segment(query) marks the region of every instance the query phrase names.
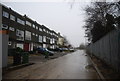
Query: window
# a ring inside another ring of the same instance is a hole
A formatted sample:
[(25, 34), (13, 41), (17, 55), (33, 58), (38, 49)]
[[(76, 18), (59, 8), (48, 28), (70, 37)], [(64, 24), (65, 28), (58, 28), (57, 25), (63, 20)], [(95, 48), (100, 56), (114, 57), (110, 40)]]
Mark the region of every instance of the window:
[(43, 29), (44, 32), (47, 32), (45, 31), (47, 30)]
[(4, 29), (8, 29), (8, 26), (4, 24), (2, 24), (2, 28)]
[(46, 42), (46, 36), (43, 36), (43, 42)]
[(43, 43), (42, 42), (42, 37), (43, 36), (39, 35), (39, 42)]
[(55, 39), (53, 37), (52, 42), (55, 43)]
[(27, 40), (31, 40), (31, 32), (29, 31), (25, 31), (25, 39)]
[(17, 40), (21, 40), (24, 41), (24, 31), (17, 29), (16, 32)]
[(38, 36), (38, 34), (35, 35)]
[(35, 35), (35, 33), (32, 33), (32, 35)]
[(48, 39), (50, 39), (49, 36)]
[(26, 21), (26, 25), (31, 26), (31, 23), (28, 21)]
[(9, 18), (9, 13), (5, 11), (3, 11), (3, 16), (7, 18)]
[(16, 32), (16, 36), (20, 36), (21, 34), (19, 29), (17, 29)]
[(16, 30), (12, 27), (9, 27), (9, 30), (14, 31)]
[(33, 28), (35, 28), (35, 25), (33, 23)]
[(43, 48), (46, 48), (47, 47), (46, 44), (43, 44)]
[(38, 27), (36, 26), (37, 31), (38, 29)]
[(54, 43), (52, 41), (52, 37), (50, 40), (50, 44)]
[(19, 18), (17, 18), (17, 22), (23, 25), (25, 25), (25, 22)]
[(42, 28), (39, 28), (39, 31), (42, 31)]
[(15, 20), (15, 16), (11, 15), (10, 16), (10, 20), (16, 21)]
[(57, 37), (57, 35), (54, 36)]

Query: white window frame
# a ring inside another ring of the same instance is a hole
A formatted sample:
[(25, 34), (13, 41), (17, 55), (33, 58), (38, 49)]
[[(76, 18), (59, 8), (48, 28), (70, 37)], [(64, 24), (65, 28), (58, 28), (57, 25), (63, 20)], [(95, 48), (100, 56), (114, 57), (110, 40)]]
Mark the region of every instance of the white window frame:
[(46, 32), (46, 29), (43, 29), (44, 32)]
[(36, 38), (38, 35), (39, 34), (36, 34)]
[[(16, 40), (20, 40), (24, 41), (24, 32), (23, 30), (16, 29), (16, 36), (20, 37), (23, 37), (23, 39), (19, 39), (19, 38)], [(22, 33), (22, 34), (21, 35), (21, 33)], [(23, 35), (23, 36), (22, 36), (22, 35)]]
[(26, 25), (31, 26), (33, 25), (28, 21), (24, 21), (26, 22)]
[(46, 42), (46, 36), (43, 36), (43, 42)]
[(9, 27), (10, 32), (11, 31), (15, 31), (15, 28), (11, 27)]
[(32, 33), (33, 36), (35, 36), (35, 33)]
[(15, 15), (14, 17), (11, 13), (10, 16), (10, 20), (16, 21), (15, 20)]
[(31, 32), (29, 31), (25, 31), (25, 40), (31, 40)]
[(42, 28), (39, 28), (39, 31), (42, 31)]
[(25, 25), (25, 21), (19, 18), (17, 18), (17, 22), (20, 24)]
[[(8, 29), (8, 25), (4, 24), (2, 24), (2, 28), (4, 29)], [(6, 27), (5, 28), (5, 26), (6, 26)]]
[(53, 44), (52, 37), (50, 40), (50, 44)]
[(38, 26), (36, 26), (37, 31), (38, 30)]
[(31, 25), (34, 27), (32, 28), (35, 28), (35, 24)]
[(42, 37), (43, 36), (39, 35), (39, 42), (43, 43), (42, 42)]
[(3, 11), (3, 16), (7, 18), (9, 18), (9, 13), (5, 11)]

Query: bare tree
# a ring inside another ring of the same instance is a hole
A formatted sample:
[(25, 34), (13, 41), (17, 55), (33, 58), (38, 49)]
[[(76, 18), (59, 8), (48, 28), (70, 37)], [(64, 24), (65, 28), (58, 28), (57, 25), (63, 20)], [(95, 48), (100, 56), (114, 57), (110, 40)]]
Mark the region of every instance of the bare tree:
[[(86, 22), (86, 25), (84, 27), (86, 31), (87, 36), (89, 40), (88, 41), (96, 42), (98, 40), (103, 36), (108, 32), (114, 29), (115, 28), (113, 24), (115, 24), (115, 18), (117, 18), (119, 17), (120, 7), (120, 2), (92, 2), (91, 5), (87, 6), (85, 9), (86, 14), (87, 18), (85, 22)], [(118, 20), (120, 19), (116, 19)], [(104, 35), (103, 34), (104, 32)]]

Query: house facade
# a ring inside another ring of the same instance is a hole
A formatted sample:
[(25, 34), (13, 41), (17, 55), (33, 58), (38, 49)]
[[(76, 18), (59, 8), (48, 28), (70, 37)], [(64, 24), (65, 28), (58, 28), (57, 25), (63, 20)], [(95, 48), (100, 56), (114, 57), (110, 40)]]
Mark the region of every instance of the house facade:
[(4, 30), (8, 32), (9, 39), (8, 46), (9, 49), (17, 47), (19, 47), (25, 50), (26, 51), (32, 51), (36, 48), (40, 47), (45, 48), (50, 48), (54, 49), (58, 47), (57, 45), (58, 37), (58, 33), (57, 33), (53, 30), (52, 30), (47, 27), (43, 25), (40, 25), (37, 21), (33, 20), (27, 16), (26, 15), (22, 15), (18, 13), (12, 9), (7, 7), (3, 5), (0, 7), (2, 7), (2, 11), (0, 11), (0, 12), (2, 16), (2, 22), (1, 26), (2, 30)]

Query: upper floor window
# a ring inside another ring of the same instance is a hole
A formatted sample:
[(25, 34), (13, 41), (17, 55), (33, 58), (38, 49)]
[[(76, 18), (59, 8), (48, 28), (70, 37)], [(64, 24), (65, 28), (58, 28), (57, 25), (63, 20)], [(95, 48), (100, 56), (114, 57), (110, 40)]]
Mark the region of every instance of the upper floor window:
[(16, 32), (17, 40), (21, 40), (24, 41), (24, 31), (17, 29)]
[(35, 33), (32, 33), (32, 35), (35, 35)]
[(43, 42), (46, 42), (46, 36), (43, 36)]
[(25, 31), (25, 39), (27, 40), (31, 40), (31, 32), (29, 31)]
[(53, 38), (52, 42), (55, 43), (55, 39)]
[(19, 18), (17, 18), (17, 22), (23, 25), (25, 25), (25, 22)]
[(39, 35), (39, 42), (42, 42), (42, 37), (43, 36)]
[(57, 35), (54, 36), (57, 37)]
[(44, 32), (47, 32), (45, 31), (47, 30), (43, 29)]
[(7, 29), (8, 29), (8, 25), (4, 24), (2, 24), (2, 28)]
[(38, 27), (36, 26), (37, 31), (38, 29)]
[(10, 20), (16, 21), (15, 20), (15, 16), (11, 15), (10, 16)]
[(35, 28), (35, 25), (33, 23), (33, 28)]
[(42, 31), (42, 28), (39, 28), (39, 31)]
[(9, 30), (14, 31), (16, 30), (12, 27), (9, 27)]
[(7, 18), (9, 18), (9, 13), (5, 11), (3, 11), (3, 16)]
[(50, 35), (50, 32), (49, 33)]
[(31, 23), (28, 21), (26, 21), (26, 25), (31, 26)]
[(52, 44), (53, 43), (53, 39), (51, 38), (50, 40), (50, 44)]
[(35, 35), (38, 36), (38, 34)]

